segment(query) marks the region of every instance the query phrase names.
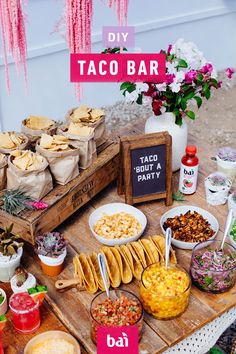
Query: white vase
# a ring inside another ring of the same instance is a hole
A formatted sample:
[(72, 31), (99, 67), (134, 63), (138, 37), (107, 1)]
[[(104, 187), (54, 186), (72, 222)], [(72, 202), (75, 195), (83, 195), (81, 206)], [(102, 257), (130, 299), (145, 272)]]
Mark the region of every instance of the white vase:
[(187, 139), (188, 131), (186, 122), (183, 120), (182, 126), (178, 126), (175, 122), (175, 115), (171, 112), (167, 112), (163, 114), (158, 116), (152, 116), (147, 119), (145, 126), (145, 133), (150, 133), (166, 131), (172, 136), (172, 171), (176, 171), (180, 169), (182, 156), (185, 155), (185, 149), (187, 145)]
[(13, 276), (15, 272), (16, 268), (18, 268), (20, 265), (21, 258), (23, 253), (23, 249), (21, 246), (17, 251), (17, 252), (18, 253), (11, 257), (9, 256), (2, 256), (0, 259), (0, 281), (3, 282), (9, 282), (10, 280)]

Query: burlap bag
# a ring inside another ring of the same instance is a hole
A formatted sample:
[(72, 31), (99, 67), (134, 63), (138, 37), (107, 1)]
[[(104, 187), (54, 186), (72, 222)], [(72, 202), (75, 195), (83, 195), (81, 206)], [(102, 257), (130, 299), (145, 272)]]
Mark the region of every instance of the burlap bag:
[(5, 156), (0, 162), (0, 191), (4, 189), (5, 189), (6, 185), (6, 178), (7, 162), (7, 157)]
[[(99, 120), (93, 123), (91, 122), (87, 123), (85, 122), (81, 122), (81, 124), (89, 127), (94, 128), (94, 138), (96, 145), (96, 147), (98, 147), (104, 143), (106, 142), (107, 138), (106, 133), (105, 116), (102, 116)], [(75, 107), (67, 112), (66, 117), (66, 121), (69, 122), (74, 121), (71, 119), (71, 115), (73, 112), (77, 107)]]
[(14, 132), (15, 134), (24, 138), (24, 142), (20, 145), (15, 148), (11, 149), (7, 149), (3, 148), (0, 147), (0, 153), (6, 154), (10, 154), (12, 151), (17, 150), (24, 150), (28, 147), (29, 141), (28, 137), (24, 134), (22, 133)]
[(54, 178), (56, 183), (62, 185), (66, 184), (79, 175), (79, 150), (80, 149), (76, 148), (72, 150), (62, 151), (56, 152), (58, 151), (51, 151), (42, 147), (37, 143), (36, 147), (36, 151), (41, 155), (45, 157), (49, 164), (49, 167)]
[(30, 128), (25, 125), (27, 119), (26, 119), (22, 121), (21, 130), (28, 138), (30, 143), (34, 148), (35, 146), (37, 141), (38, 141), (42, 134), (46, 134), (51, 135), (51, 136), (55, 134), (57, 129), (57, 125), (56, 121), (55, 124), (48, 129), (40, 130), (35, 130)]
[(89, 167), (97, 157), (96, 145), (94, 139), (94, 132), (88, 136), (82, 136), (71, 134), (68, 133), (68, 126), (62, 125), (57, 130), (58, 135), (63, 135), (69, 139), (71, 144), (76, 148), (78, 148), (80, 157), (79, 165), (81, 169), (85, 169)]
[(26, 171), (18, 169), (12, 162), (13, 156), (9, 156), (8, 160), (7, 177), (7, 189), (18, 189), (22, 191), (32, 198), (37, 200), (41, 199), (53, 189), (52, 177), (48, 168), (48, 161), (44, 158), (41, 168), (35, 171)]

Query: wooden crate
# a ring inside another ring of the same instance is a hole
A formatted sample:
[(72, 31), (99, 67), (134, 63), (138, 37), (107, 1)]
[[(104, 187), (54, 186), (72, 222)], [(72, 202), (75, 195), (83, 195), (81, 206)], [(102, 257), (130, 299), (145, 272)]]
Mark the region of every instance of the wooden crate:
[(113, 140), (109, 140), (102, 146), (94, 163), (87, 169), (82, 171), (80, 175), (64, 186), (58, 185), (42, 200), (49, 204), (48, 209), (36, 211), (27, 211), (21, 212), (18, 216), (14, 216), (7, 213), (0, 209), (0, 228), (4, 228), (10, 224), (14, 223), (13, 233), (19, 233), (24, 240), (34, 244), (35, 235), (44, 232), (53, 230), (71, 215), (80, 208), (113, 181), (117, 178), (119, 162), (119, 145), (117, 141)]

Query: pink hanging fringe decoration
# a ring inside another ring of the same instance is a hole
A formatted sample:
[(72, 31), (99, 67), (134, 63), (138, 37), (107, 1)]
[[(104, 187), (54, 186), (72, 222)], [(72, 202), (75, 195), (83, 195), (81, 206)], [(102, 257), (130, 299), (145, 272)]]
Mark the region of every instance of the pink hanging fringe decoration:
[[(66, 0), (66, 16), (67, 38), (70, 53), (91, 53), (91, 28), (93, 12), (93, 5), (92, 0)], [(76, 82), (75, 87), (75, 92), (78, 99), (82, 98), (81, 97), (81, 84)]]
[(118, 22), (120, 26), (124, 26), (127, 25), (128, 11), (129, 0), (109, 0), (109, 7), (115, 9), (117, 12)]
[(10, 86), (8, 66), (7, 47), (8, 46), (9, 51), (11, 54), (16, 67), (17, 73), (19, 73), (19, 64), (21, 63), (23, 68), (25, 81), (27, 87), (26, 61), (27, 51), (27, 47), (24, 16), (20, 0), (0, 0), (0, 24), (2, 32), (3, 53), (4, 57), (5, 66), (6, 82), (8, 94), (10, 93)]

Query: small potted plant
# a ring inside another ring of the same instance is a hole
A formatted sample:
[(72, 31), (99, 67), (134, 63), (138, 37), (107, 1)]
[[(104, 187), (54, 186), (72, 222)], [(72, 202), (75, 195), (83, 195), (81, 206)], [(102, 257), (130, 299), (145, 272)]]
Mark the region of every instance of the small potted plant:
[(23, 242), (19, 242), (20, 236), (18, 235), (14, 235), (11, 233), (13, 228), (13, 224), (12, 224), (3, 231), (0, 235), (0, 281), (5, 282), (9, 282), (14, 274), (17, 267), (19, 267), (21, 259), (23, 252)]
[(63, 235), (58, 232), (49, 232), (42, 235), (37, 236), (35, 242), (35, 250), (39, 257), (43, 271), (46, 275), (53, 276), (59, 275), (63, 268), (64, 259), (65, 259), (67, 251), (66, 247), (68, 242), (64, 239)]
[(30, 273), (29, 273), (26, 271), (21, 267), (20, 267), (16, 269), (15, 274), (11, 279), (10, 284), (11, 282), (11, 287), (13, 292), (16, 293), (27, 292), (27, 290), (36, 286), (36, 278)]
[(6, 294), (4, 290), (0, 288), (0, 316), (5, 315), (5, 314), (7, 311), (8, 307), (7, 302), (7, 298)]
[(232, 185), (232, 181), (225, 175), (219, 172), (215, 172), (211, 174), (205, 179), (205, 184), (206, 198), (208, 203), (212, 205), (218, 205), (225, 204), (226, 201), (228, 196), (229, 191)]
[(230, 147), (222, 147), (224, 148), (220, 148), (217, 153), (215, 159), (217, 163), (217, 167), (219, 172), (223, 173), (233, 180), (235, 178), (236, 174), (236, 149), (234, 149)]

